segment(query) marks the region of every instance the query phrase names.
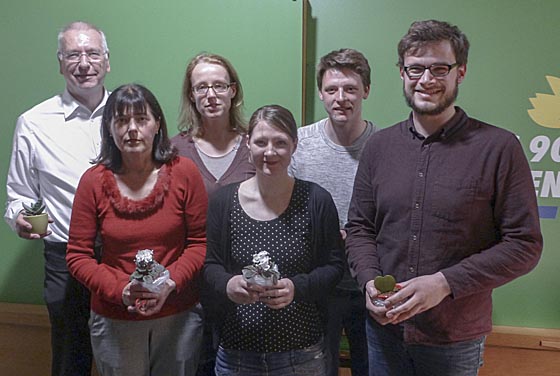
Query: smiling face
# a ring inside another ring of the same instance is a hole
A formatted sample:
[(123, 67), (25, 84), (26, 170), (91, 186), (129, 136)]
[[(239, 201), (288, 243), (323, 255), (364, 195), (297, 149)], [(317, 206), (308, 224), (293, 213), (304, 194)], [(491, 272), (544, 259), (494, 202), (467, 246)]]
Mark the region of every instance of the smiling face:
[[(232, 101), (236, 93), (236, 89), (235, 85), (231, 85), (224, 93), (217, 93), (213, 88), (209, 87), (206, 92), (199, 93), (193, 92), (190, 93), (191, 99), (194, 102), (203, 122), (206, 120), (223, 118), (228, 120)], [(193, 70), (191, 78), (191, 82), (193, 89), (202, 86), (227, 85), (231, 84), (229, 75), (226, 69), (222, 65), (207, 63), (199, 63)]]
[[(453, 106), (458, 94), (458, 86), (464, 79), (466, 72), (466, 65), (459, 65), (458, 67), (451, 69), (448, 75), (441, 77), (434, 77), (427, 68), (422, 76), (416, 79), (410, 79), (402, 67), (400, 70), (401, 78), (403, 81), (403, 91), (407, 103), (417, 115), (439, 115), (447, 111), (454, 111)], [(404, 56), (404, 66), (420, 65), (428, 67), (434, 64), (443, 64), (450, 65), (456, 62), (454, 53), (451, 45), (449, 41), (441, 41), (427, 44), (419, 49)]]
[(277, 128), (270, 125), (265, 121), (261, 119), (253, 129), (249, 138), (248, 143), (252, 160), (258, 173), (268, 176), (287, 175), (287, 169), (290, 164), (292, 155), (296, 148), (296, 141), (293, 140), (290, 135)]
[(142, 113), (129, 111), (122, 114), (116, 114), (111, 122), (110, 133), (116, 146), (121, 152), (123, 156), (127, 154), (144, 155), (151, 155), (155, 136), (159, 130), (160, 125), (159, 121), (154, 118), (151, 108), (146, 104), (146, 111)]
[[(61, 51), (59, 51), (59, 61), (60, 73), (64, 76), (68, 91), (75, 97), (79, 98), (87, 95), (93, 91), (98, 90), (102, 90), (105, 76), (110, 70), (110, 66), (108, 56), (104, 50), (101, 35), (96, 30), (90, 29), (83, 30), (71, 29), (65, 32), (61, 41)], [(88, 57), (88, 53), (100, 53), (101, 57), (100, 61), (91, 61)], [(76, 53), (80, 54), (79, 61), (70, 61), (65, 57)]]
[(369, 92), (369, 87), (364, 87), (360, 75), (349, 69), (344, 68), (340, 70), (336, 69), (328, 69), (325, 73), (322, 80), (322, 86), (319, 92), (319, 96), (333, 125), (342, 124), (361, 121), (362, 113), (362, 101), (368, 98)]

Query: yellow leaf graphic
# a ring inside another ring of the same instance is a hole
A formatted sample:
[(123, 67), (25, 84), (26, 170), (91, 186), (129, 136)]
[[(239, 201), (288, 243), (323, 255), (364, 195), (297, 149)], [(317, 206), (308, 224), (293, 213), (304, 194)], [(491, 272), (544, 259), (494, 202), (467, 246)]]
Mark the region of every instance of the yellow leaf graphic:
[(532, 120), (539, 125), (549, 128), (560, 128), (560, 78), (552, 76), (545, 76), (551, 88), (554, 95), (537, 93), (535, 98), (529, 98), (529, 99), (534, 108), (527, 111)]

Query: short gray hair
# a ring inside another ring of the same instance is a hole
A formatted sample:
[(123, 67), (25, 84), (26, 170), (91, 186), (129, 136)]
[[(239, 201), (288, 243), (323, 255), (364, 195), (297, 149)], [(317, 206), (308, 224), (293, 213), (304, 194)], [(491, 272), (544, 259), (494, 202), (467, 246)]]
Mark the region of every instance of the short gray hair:
[(102, 39), (102, 46), (105, 54), (109, 54), (109, 50), (107, 42), (106, 37), (103, 31), (96, 26), (88, 22), (82, 21), (74, 21), (65, 26), (59, 31), (57, 39), (58, 43), (57, 54), (59, 55), (62, 51), (62, 41), (64, 37), (64, 33), (70, 30), (93, 30), (99, 33)]

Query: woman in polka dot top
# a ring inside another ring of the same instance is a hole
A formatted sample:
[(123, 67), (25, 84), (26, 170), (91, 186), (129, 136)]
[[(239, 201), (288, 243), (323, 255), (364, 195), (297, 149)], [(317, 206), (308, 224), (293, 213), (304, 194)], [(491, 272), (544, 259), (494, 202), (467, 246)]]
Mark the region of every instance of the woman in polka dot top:
[[(217, 322), (219, 329), (219, 346), (215, 369), (217, 375), (325, 375), (325, 361), (323, 339), (326, 315), (324, 300), (343, 275), (343, 253), (336, 208), (328, 192), (316, 184), (289, 177), (287, 170), (297, 143), (297, 128), (292, 113), (280, 106), (272, 105), (259, 108), (250, 119), (248, 144), (251, 159), (256, 168), (256, 175), (247, 181), (227, 186), (213, 196), (209, 206), (207, 228), (208, 247), (204, 270), (204, 293), (202, 299), (209, 319)], [(253, 255), (266, 250), (278, 267), (280, 276), (276, 284), (265, 287), (246, 281), (241, 272), (242, 268), (253, 263)]]

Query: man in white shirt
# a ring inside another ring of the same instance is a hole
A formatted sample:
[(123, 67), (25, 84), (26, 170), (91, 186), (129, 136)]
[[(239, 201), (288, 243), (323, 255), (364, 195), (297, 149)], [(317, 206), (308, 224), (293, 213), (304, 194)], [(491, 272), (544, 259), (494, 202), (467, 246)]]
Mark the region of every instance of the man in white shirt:
[[(338, 211), (341, 231), (345, 238), (344, 226), (347, 221), (347, 216), (355, 175), (362, 150), (369, 137), (377, 130), (374, 124), (362, 118), (362, 102), (369, 96), (371, 70), (367, 59), (358, 51), (351, 49), (341, 49), (329, 53), (321, 58), (317, 70), (317, 81), (319, 96), (329, 117), (300, 128), (298, 132), (298, 144), (290, 166), (290, 172), (294, 177), (315, 182), (327, 189), (332, 196)], [(327, 367), (329, 376), (338, 376), (340, 339), (343, 327), (350, 345), (351, 368), (353, 376), (364, 376), (368, 374), (367, 340), (365, 334), (365, 326), (366, 312), (363, 294), (347, 269), (345, 275), (329, 299), (328, 330), (325, 339), (328, 354)]]
[[(73, 22), (62, 29), (58, 36), (58, 59), (61, 73), (67, 83), (64, 92), (41, 103), (24, 113), (18, 118), (13, 141), (13, 147), (7, 181), (7, 198), (5, 219), (18, 236), (25, 239), (43, 239), (45, 246), (45, 279), (44, 296), (51, 324), (52, 366), (52, 375), (90, 375), (92, 359), (87, 321), (89, 317), (89, 294), (86, 289), (72, 278), (67, 269), (65, 257), (73, 198), (80, 178), (84, 171), (91, 166), (90, 162), (98, 155), (101, 140), (100, 133), (101, 118), (108, 94), (104, 87), (105, 76), (110, 70), (108, 47), (104, 33), (94, 25), (83, 22)], [(50, 224), (46, 234), (30, 233), (31, 225), (22, 218), (22, 203), (34, 203), (41, 197), (46, 205)]]

